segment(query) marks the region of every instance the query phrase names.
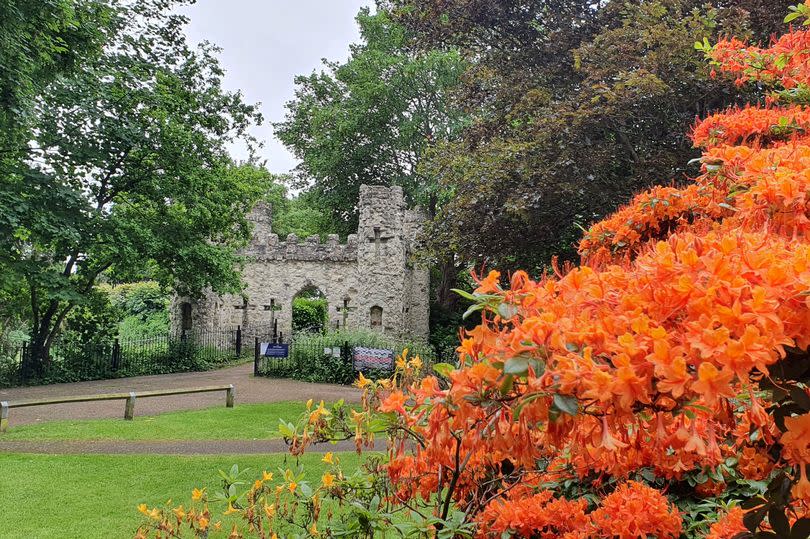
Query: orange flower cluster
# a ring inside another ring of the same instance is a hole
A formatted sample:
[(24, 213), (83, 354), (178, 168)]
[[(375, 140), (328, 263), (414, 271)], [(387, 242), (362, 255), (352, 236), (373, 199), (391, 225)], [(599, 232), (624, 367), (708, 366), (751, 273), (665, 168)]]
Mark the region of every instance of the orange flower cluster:
[(652, 536), (663, 539), (679, 537), (682, 527), (682, 520), (678, 511), (660, 492), (638, 482), (630, 481), (620, 486), (612, 493), (604, 498), (597, 509), (588, 513), (588, 502), (583, 499), (573, 501), (554, 497), (553, 493), (545, 491), (529, 496), (510, 495), (508, 501), (498, 500), (488, 505), (480, 516), (480, 538), (500, 538), (505, 533), (523, 537), (537, 537), (543, 539), (586, 539), (596, 537), (608, 537), (622, 539), (646, 538)]
[(721, 517), (716, 523), (712, 525), (706, 539), (731, 539), (741, 533), (746, 531), (743, 521), (744, 512), (740, 507), (735, 507)]
[(801, 106), (760, 108), (751, 106), (712, 115), (698, 122), (692, 134), (692, 138), (696, 147), (708, 148), (726, 145), (739, 145), (760, 146), (764, 143), (771, 143), (789, 139), (806, 134), (810, 125), (810, 111)]
[(778, 85), (788, 90), (810, 83), (810, 71), (807, 67), (810, 60), (810, 35), (805, 31), (793, 30), (774, 40), (770, 47), (763, 48), (750, 45), (736, 38), (723, 40), (716, 45), (708, 55), (719, 66), (720, 71), (735, 74), (739, 84), (750, 81), (762, 82), (771, 85)]
[(635, 257), (641, 249), (652, 241), (663, 238), (675, 231), (695, 226), (696, 221), (715, 220), (731, 215), (732, 209), (729, 205), (729, 189), (719, 188), (711, 182), (704, 185), (690, 185), (683, 189), (658, 186), (636, 196), (629, 204), (607, 219), (593, 225), (585, 234), (579, 245), (579, 252), (591, 267), (597, 267), (607, 263)]
[[(501, 287), (501, 275), (495, 272), (480, 280), (476, 295), (487, 311), (482, 325), (464, 334), (459, 353), (461, 367), (448, 374), (449, 388), (431, 376), (408, 387), (382, 393), (382, 409), (394, 416), (403, 438), (392, 441), (388, 472), (398, 500), (434, 500), (437, 493), (450, 492), (454, 505), (472, 513), (486, 533), (511, 532), (521, 535), (580, 537), (583, 531), (597, 537), (675, 537), (680, 533), (681, 519), (659, 492), (636, 483), (626, 483), (593, 507), (536, 489), (516, 489), (513, 484), (538, 475), (556, 485), (567, 477), (592, 488), (609, 478), (624, 480), (644, 470), (668, 481), (681, 481), (687, 474), (713, 469), (742, 452), (738, 468), (745, 477), (763, 479), (777, 465), (810, 463), (810, 414), (785, 418), (787, 432), (782, 435), (767, 411), (770, 397), (756, 388), (789, 349), (807, 350), (810, 345), (810, 137), (803, 132), (810, 121), (810, 108), (740, 108), (710, 117), (695, 128), (695, 143), (705, 147), (702, 173), (693, 185), (682, 189), (659, 187), (638, 196), (630, 205), (591, 229), (582, 242), (583, 266), (533, 281), (524, 271), (513, 274), (508, 290)], [(723, 41), (710, 54), (724, 69), (751, 80), (781, 83), (785, 89), (810, 82), (810, 31), (793, 31), (766, 49), (746, 47), (736, 40)], [(794, 497), (810, 501), (810, 485), (803, 466), (796, 466)], [(742, 512), (734, 510), (711, 530), (714, 538), (738, 528)], [(703, 488), (705, 495), (719, 493), (725, 483), (720, 479)], [(554, 462), (553, 481), (548, 469), (538, 470), (538, 462)], [(768, 450), (781, 443), (783, 456), (768, 457)], [(775, 137), (774, 126), (790, 130), (790, 137)], [(766, 66), (765, 70), (750, 68), (752, 58)]]

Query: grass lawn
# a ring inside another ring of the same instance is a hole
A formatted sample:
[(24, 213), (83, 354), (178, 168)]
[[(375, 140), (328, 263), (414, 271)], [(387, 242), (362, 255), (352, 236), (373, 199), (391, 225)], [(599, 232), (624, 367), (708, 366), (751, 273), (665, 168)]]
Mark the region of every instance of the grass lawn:
[(54, 421), (13, 427), (3, 436), (3, 440), (214, 440), (222, 439), (237, 440), (271, 439), (280, 437), (278, 430), (279, 418), (295, 422), (305, 409), (305, 404), (301, 402), (277, 402), (275, 403), (238, 405), (234, 408), (216, 407), (207, 409), (167, 413), (154, 416), (136, 417), (132, 422), (120, 419)]
[[(219, 487), (218, 469), (229, 469), (233, 463), (252, 469), (251, 478), (265, 470), (276, 473), (279, 467), (296, 467), (296, 459), (286, 455), (193, 457), (169, 456), (99, 456), (4, 454), (0, 457), (0, 539), (115, 539), (132, 537), (142, 518), (135, 507), (141, 502), (152, 506), (161, 505), (169, 499), (188, 505), (193, 487), (207, 487), (210, 493)], [(321, 463), (322, 454), (308, 454), (299, 459), (306, 469), (308, 480), (317, 485), (327, 465)], [(342, 470), (349, 473), (359, 465), (361, 458), (353, 453), (341, 453)], [(212, 503), (212, 511), (219, 515), (224, 508)], [(227, 517), (222, 517), (223, 525), (228, 523)]]

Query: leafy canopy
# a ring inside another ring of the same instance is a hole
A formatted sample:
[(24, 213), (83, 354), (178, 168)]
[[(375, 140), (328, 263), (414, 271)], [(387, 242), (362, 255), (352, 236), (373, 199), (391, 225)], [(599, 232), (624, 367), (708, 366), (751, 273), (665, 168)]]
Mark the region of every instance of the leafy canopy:
[(99, 275), (108, 270), (126, 272), (149, 265), (156, 279), (182, 293), (195, 293), (207, 286), (219, 292), (240, 290), (235, 249), (250, 236), (245, 213), (264, 191), (262, 177), (243, 173), (233, 167), (225, 146), (237, 137), (248, 140), (247, 127), (262, 119), (254, 106), (244, 103), (241, 95), (223, 90), (221, 82), (223, 73), (210, 44), (193, 50), (186, 42), (183, 30), (185, 19), (173, 10), (180, 2), (164, 0), (140, 0), (109, 7), (111, 21), (101, 54), (87, 58), (71, 72), (48, 83), (36, 97), (32, 112), (31, 151), (0, 183), (0, 274), (19, 281), (30, 300), (34, 356), (47, 357), (47, 348), (71, 308), (85, 301)]
[(696, 155), (683, 133), (697, 116), (743, 100), (752, 94), (723, 79), (711, 80), (691, 44), (731, 33), (757, 41), (770, 39), (790, 1), (739, 0), (707, 3), (702, 0), (659, 0), (642, 2), (579, 0), (506, 0), (495, 3), (485, 0), (393, 0), (386, 2), (424, 50), (456, 46), (469, 64), (453, 97), (472, 119), (458, 138), (436, 146), (423, 166), (424, 173), (437, 181), (448, 197), (425, 236), (430, 253), (454, 252), (471, 264), (538, 272), (556, 255), (576, 261), (575, 245), (584, 227), (608, 214), (642, 188), (660, 183), (681, 182), (696, 170), (686, 165)]
[(340, 234), (355, 232), (358, 218), (356, 204), (361, 184), (402, 186), (408, 200), (430, 206), (436, 206), (437, 187), (431, 176), (425, 174), (418, 168), (424, 151), (437, 141), (451, 139), (463, 123), (463, 115), (447, 103), (447, 94), (457, 83), (465, 65), (458, 53), (451, 51), (416, 51), (410, 45), (410, 34), (382, 9), (372, 14), (365, 8), (357, 16), (362, 42), (352, 46), (350, 57), (346, 63), (326, 62), (326, 71), (296, 78), (296, 96), (287, 106), (288, 113), (284, 121), (274, 125), (276, 134), (302, 161), (298, 171), (300, 185), (309, 186), (338, 225)]

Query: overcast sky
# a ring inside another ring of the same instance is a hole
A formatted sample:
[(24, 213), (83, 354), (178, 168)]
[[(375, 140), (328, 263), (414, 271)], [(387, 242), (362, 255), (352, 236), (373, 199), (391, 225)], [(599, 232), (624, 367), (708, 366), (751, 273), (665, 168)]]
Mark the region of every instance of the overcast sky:
[[(270, 123), (284, 117), (284, 104), (293, 97), (294, 87), (293, 80), (296, 75), (307, 74), (320, 67), (322, 58), (333, 60), (347, 59), (349, 44), (358, 40), (359, 36), (354, 18), (361, 6), (373, 6), (373, 0), (197, 0), (196, 4), (182, 11), (192, 19), (186, 30), (192, 43), (208, 40), (224, 49), (219, 57), (226, 71), (225, 84), (229, 90), (241, 89), (249, 102), (260, 102), (265, 124), (255, 130), (254, 135), (265, 143), (262, 153), (271, 172), (285, 172), (296, 166), (296, 160), (273, 135)], [(233, 157), (243, 160), (246, 156), (243, 148), (232, 148)]]

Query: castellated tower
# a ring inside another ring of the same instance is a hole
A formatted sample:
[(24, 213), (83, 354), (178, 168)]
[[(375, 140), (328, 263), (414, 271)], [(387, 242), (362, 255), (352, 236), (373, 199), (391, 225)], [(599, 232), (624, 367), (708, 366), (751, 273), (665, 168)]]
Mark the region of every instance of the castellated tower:
[(426, 340), (428, 335), (428, 318), (429, 272), (412, 264), (412, 244), (425, 218), (420, 212), (407, 209), (401, 188), (362, 185), (359, 198), (359, 230), (342, 245), (335, 234), (322, 243), (316, 235), (302, 240), (292, 234), (282, 241), (272, 231), (271, 207), (259, 202), (248, 217), (254, 227), (252, 243), (241, 253), (247, 258), (242, 275), (247, 287), (241, 296), (218, 296), (209, 292), (200, 300), (176, 297), (172, 306), (172, 326), (174, 331), (202, 329), (208, 331), (239, 326), (251, 333), (266, 335), (275, 324), (285, 337), (292, 332), (292, 300), (303, 291), (317, 289), (329, 302), (329, 328), (362, 328), (382, 332), (393, 337)]

